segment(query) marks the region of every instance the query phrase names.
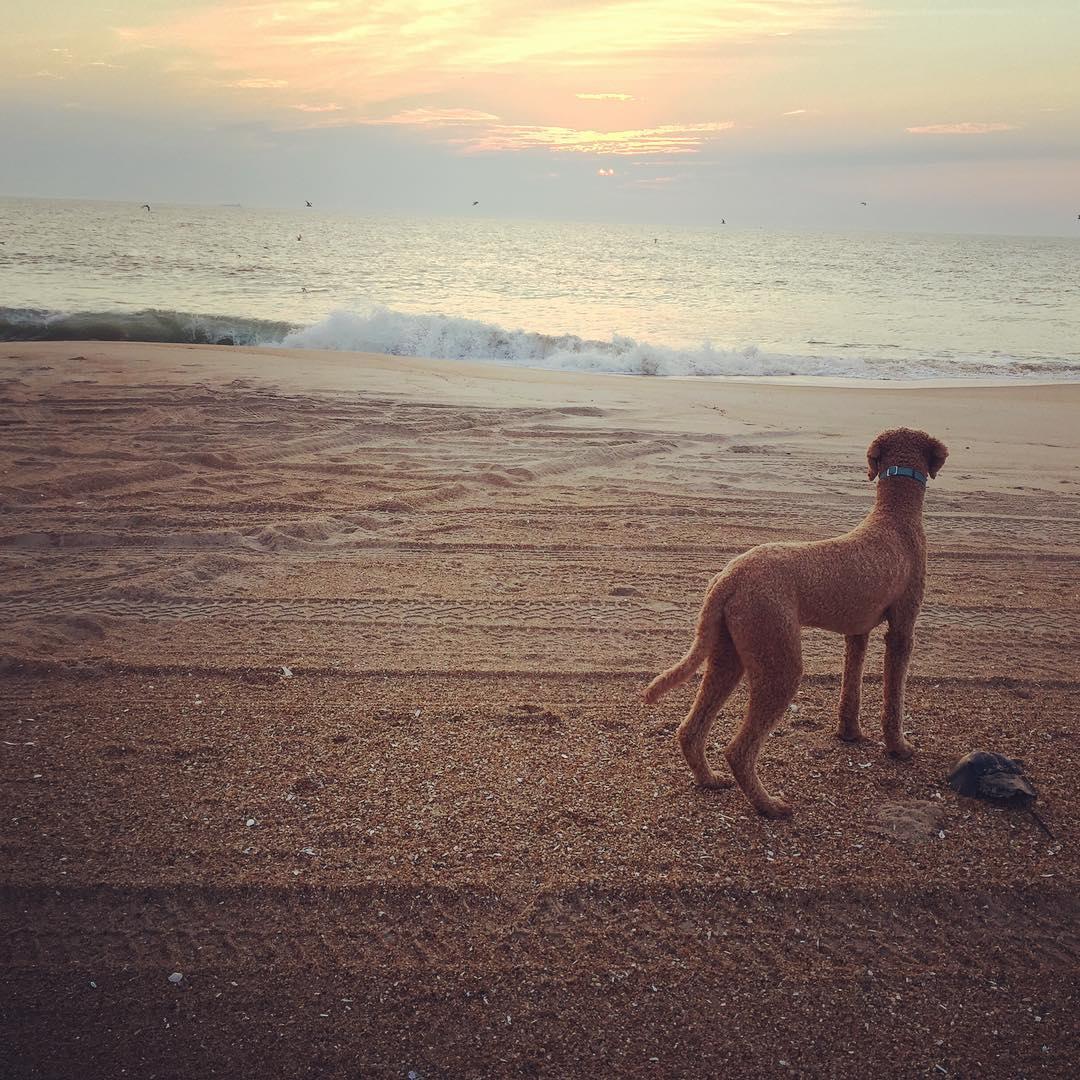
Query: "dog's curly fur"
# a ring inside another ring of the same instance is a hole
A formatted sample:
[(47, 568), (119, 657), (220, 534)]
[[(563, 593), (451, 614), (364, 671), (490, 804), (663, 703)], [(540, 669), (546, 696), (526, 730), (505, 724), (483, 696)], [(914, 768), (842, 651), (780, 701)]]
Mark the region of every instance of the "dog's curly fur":
[[(910, 477), (879, 479), (875, 507), (853, 531), (833, 539), (803, 543), (772, 543), (758, 546), (732, 560), (708, 587), (692, 648), (678, 664), (658, 676), (643, 693), (650, 704), (706, 666), (696, 699), (676, 736), (697, 783), (706, 788), (728, 787), (733, 782), (714, 773), (706, 760), (705, 745), (712, 720), (745, 673), (749, 683), (749, 705), (741, 727), (724, 752), (734, 778), (755, 808), (766, 817), (788, 817), (790, 804), (765, 792), (755, 769), (762, 742), (789, 706), (802, 677), (800, 627), (814, 626), (845, 635), (846, 645), (837, 735), (848, 742), (862, 739), (859, 712), (862, 671), (869, 632), (887, 620), (883, 720), (886, 750), (900, 758), (909, 758), (914, 751), (902, 733), (904, 685), (925, 584), (926, 548), (922, 519), (925, 486)], [(891, 466), (908, 466), (935, 478), (949, 452), (942, 442), (921, 431), (898, 427), (878, 434), (866, 452), (870, 481)]]

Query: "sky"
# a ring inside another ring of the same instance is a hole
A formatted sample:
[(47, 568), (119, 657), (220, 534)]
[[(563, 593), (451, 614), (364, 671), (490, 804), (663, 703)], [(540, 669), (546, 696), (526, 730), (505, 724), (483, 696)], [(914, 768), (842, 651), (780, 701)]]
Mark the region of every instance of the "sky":
[(0, 194), (288, 207), (309, 200), (325, 210), (378, 214), (484, 214), (492, 217), (794, 228), (1080, 235), (1080, 5), (1073, 0), (886, 2), (855, 0), (260, 0), (48, 0), (0, 0)]

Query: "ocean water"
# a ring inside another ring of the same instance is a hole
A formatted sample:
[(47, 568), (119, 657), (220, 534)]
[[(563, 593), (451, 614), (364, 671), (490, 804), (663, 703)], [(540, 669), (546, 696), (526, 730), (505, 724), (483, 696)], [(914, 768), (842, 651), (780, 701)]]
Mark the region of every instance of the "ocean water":
[(726, 226), (707, 229), (489, 220), (480, 216), (449, 219), (376, 218), (325, 213), (317, 207), (276, 210), (218, 207), (47, 200), (0, 199), (0, 339), (126, 339), (260, 344), (370, 351), (640, 375), (798, 375), (889, 379), (964, 378), (1080, 379), (1080, 238), (862, 233), (786, 233)]

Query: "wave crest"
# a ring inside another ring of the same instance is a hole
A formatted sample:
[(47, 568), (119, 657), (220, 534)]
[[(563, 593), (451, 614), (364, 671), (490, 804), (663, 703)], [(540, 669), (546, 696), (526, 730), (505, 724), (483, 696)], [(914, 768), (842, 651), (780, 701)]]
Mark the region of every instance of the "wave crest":
[(437, 314), (412, 314), (377, 306), (365, 312), (336, 311), (314, 325), (288, 332), (279, 344), (297, 349), (327, 349), (458, 360), (485, 361), (524, 367), (653, 376), (797, 376), (891, 380), (1005, 377), (1055, 379), (1080, 379), (1080, 365), (1063, 360), (1038, 360), (1001, 356), (967, 357), (951, 355), (924, 359), (879, 358), (854, 353), (826, 356), (769, 353), (753, 345), (738, 349), (721, 349), (707, 342), (696, 348), (676, 348), (615, 335), (608, 341), (592, 340), (570, 335), (554, 336), (520, 330), (510, 331), (493, 323)]
[(655, 345), (616, 335), (606, 342), (569, 335), (555, 336), (520, 330), (511, 331), (495, 324), (444, 315), (411, 314), (377, 306), (364, 314), (338, 310), (315, 325), (289, 332), (279, 344), (288, 348), (329, 349), (469, 361), (489, 361), (524, 367), (657, 376), (669, 375), (762, 374), (760, 355), (755, 346), (736, 351), (714, 350), (709, 344), (692, 351)]

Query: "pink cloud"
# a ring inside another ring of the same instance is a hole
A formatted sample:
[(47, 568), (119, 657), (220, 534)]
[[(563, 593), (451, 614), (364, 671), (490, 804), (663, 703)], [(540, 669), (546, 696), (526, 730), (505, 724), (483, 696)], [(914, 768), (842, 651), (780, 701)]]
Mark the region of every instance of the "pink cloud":
[[(214, 0), (196, 4), (169, 4), (174, 14), (111, 30), (128, 47), (159, 48), (189, 59), (191, 70), (181, 73), (200, 96), (208, 78), (238, 89), (271, 90), (287, 86), (301, 99), (339, 101), (350, 115), (376, 115), (390, 103), (429, 104), (468, 85), (471, 99), (525, 124), (576, 124), (577, 101), (625, 103), (629, 114), (636, 97), (621, 90), (573, 92), (586, 71), (594, 85), (650, 85), (650, 107), (625, 122), (626, 127), (660, 123), (691, 99), (699, 102), (716, 77), (717, 50), (728, 55), (728, 75), (735, 62), (752, 68), (756, 61), (744, 49), (763, 50), (779, 34), (811, 35), (867, 20), (863, 0), (698, 0), (580, 0), (543, 5), (497, 0), (479, 4), (455, 4), (430, 0)], [(287, 108), (287, 102), (275, 106), (252, 95), (254, 108)]]

